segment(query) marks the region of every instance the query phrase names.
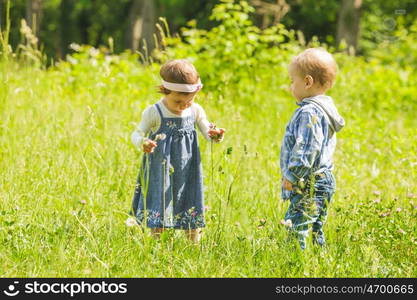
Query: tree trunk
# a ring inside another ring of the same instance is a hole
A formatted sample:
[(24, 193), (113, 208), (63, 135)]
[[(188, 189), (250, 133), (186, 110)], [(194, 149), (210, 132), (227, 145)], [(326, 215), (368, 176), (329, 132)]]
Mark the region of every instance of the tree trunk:
[(142, 50), (140, 47), (143, 47), (145, 42), (148, 51), (151, 51), (155, 46), (153, 36), (155, 32), (155, 0), (132, 0), (128, 18), (128, 28), (126, 36), (127, 47), (133, 51)]
[(359, 35), (359, 28), (361, 13), (362, 4), (362, 0), (342, 0), (339, 11), (338, 21), (337, 28), (337, 46), (344, 40), (349, 48), (353, 48), (353, 51), (356, 51)]
[(89, 27), (90, 29), (91, 23), (90, 15), (92, 12), (87, 8), (83, 8), (79, 14), (78, 19), (78, 25), (80, 37), (81, 44), (92, 44), (93, 41), (90, 40)]
[(26, 20), (29, 27), (31, 28), (33, 33), (37, 36), (40, 27), (42, 15), (42, 0), (26, 0)]
[(59, 40), (59, 46), (58, 50), (57, 57), (62, 58), (68, 53), (69, 45), (73, 40), (73, 23), (71, 18), (71, 14), (74, 8), (75, 2), (72, 0), (62, 0), (60, 4), (59, 11), (60, 15), (59, 24), (60, 31)]

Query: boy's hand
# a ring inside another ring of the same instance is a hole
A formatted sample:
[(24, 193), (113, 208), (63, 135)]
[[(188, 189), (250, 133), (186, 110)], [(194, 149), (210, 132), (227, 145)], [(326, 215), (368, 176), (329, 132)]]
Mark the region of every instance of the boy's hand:
[(148, 139), (146, 139), (143, 144), (143, 151), (146, 153), (152, 153), (154, 152), (154, 148), (157, 147), (157, 143), (155, 141)]
[(211, 139), (217, 142), (218, 142), (222, 141), (224, 136), (225, 130), (224, 128), (216, 128), (216, 125), (212, 124), (210, 124), (210, 129), (208, 130), (208, 134)]
[(282, 187), (286, 190), (291, 191), (293, 190), (293, 186), (292, 183), (285, 178), (283, 178), (282, 181)]

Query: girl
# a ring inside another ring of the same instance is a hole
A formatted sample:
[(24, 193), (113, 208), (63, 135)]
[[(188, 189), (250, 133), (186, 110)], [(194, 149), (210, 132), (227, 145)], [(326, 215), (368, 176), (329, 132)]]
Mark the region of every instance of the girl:
[(225, 130), (217, 127), (208, 122), (205, 112), (201, 106), (193, 102), (196, 95), (202, 86), (199, 76), (194, 66), (186, 60), (174, 60), (162, 65), (160, 72), (163, 81), (159, 91), (165, 96), (155, 104), (146, 108), (142, 115), (142, 120), (132, 135), (132, 142), (138, 149), (142, 149), (145, 153), (141, 170), (138, 177), (132, 204), (133, 211), (139, 224), (145, 223), (151, 230), (153, 236), (158, 238), (165, 228), (184, 229), (188, 238), (195, 242), (199, 241), (200, 235), (199, 229), (205, 226), (204, 215), (203, 180), (200, 154), (195, 123), (206, 139), (218, 142), (222, 141)]

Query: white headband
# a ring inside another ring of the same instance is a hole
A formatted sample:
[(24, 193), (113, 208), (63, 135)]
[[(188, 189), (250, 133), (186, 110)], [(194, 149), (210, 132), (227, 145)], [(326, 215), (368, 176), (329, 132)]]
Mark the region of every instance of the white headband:
[(182, 92), (186, 92), (190, 93), (199, 91), (203, 86), (199, 78), (198, 83), (194, 84), (187, 84), (173, 83), (162, 80), (162, 85), (167, 89), (173, 91)]

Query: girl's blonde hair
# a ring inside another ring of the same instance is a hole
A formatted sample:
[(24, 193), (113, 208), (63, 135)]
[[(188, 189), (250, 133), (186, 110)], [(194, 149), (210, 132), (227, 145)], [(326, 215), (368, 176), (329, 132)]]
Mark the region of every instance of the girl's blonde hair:
[[(160, 71), (160, 75), (162, 79), (166, 81), (171, 83), (196, 84), (200, 78), (199, 74), (193, 64), (184, 59), (177, 59), (166, 62), (161, 68)], [(167, 89), (161, 85), (159, 88), (161, 93), (168, 94), (173, 91)], [(184, 92), (178, 92), (185, 95), (190, 93)]]
[(309, 75), (313, 78), (315, 82), (318, 82), (321, 86), (325, 86), (329, 88), (332, 86), (335, 80), (337, 71), (337, 65), (332, 55), (323, 48), (309, 48), (293, 58), (291, 65), (296, 67), (296, 69), (302, 77)]

